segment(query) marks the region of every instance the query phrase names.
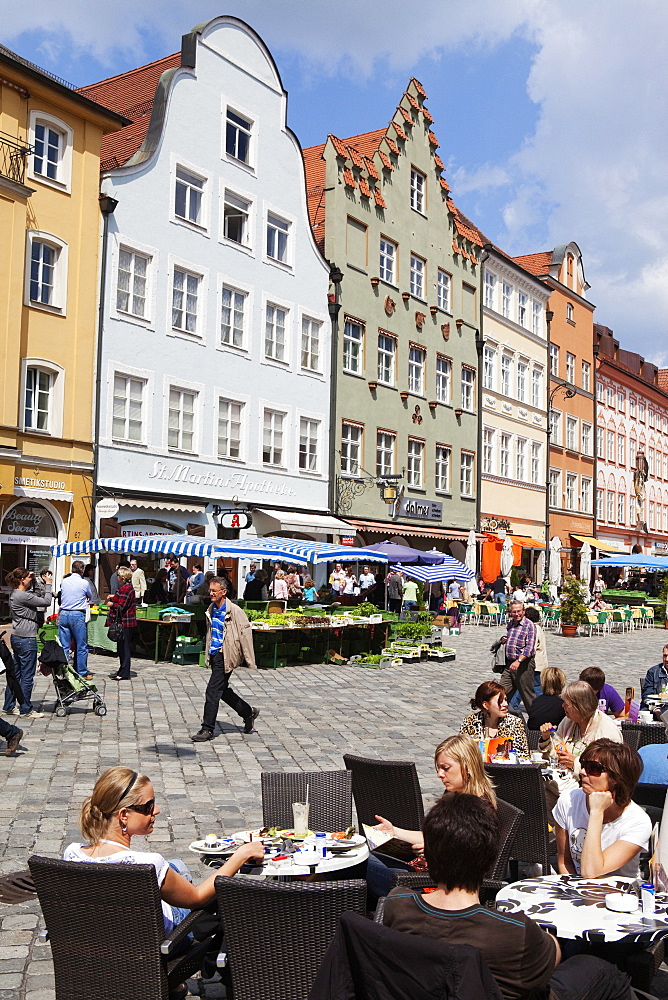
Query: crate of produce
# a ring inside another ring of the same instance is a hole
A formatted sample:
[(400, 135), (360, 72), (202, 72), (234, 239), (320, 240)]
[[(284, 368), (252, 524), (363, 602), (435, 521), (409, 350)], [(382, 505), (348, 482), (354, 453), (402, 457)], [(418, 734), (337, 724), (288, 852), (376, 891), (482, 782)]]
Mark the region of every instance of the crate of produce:
[(148, 608), (143, 605), (137, 605), (136, 610), (136, 618), (138, 619), (145, 620), (147, 617), (147, 612)]
[(275, 663), (273, 656), (262, 656), (256, 659), (257, 665), (258, 667), (266, 669), (287, 667), (288, 663), (287, 659), (284, 657), (277, 656)]
[(160, 613), (163, 609), (165, 605), (159, 605), (157, 604), (151, 605), (150, 604), (146, 606), (146, 612), (144, 617), (149, 620), (160, 620)]
[(160, 619), (164, 622), (168, 623), (181, 625), (190, 623), (193, 617), (193, 613), (179, 613), (167, 610), (160, 615)]
[(199, 651), (180, 651), (175, 649), (172, 655), (172, 662), (181, 665), (193, 665), (198, 664), (200, 655)]

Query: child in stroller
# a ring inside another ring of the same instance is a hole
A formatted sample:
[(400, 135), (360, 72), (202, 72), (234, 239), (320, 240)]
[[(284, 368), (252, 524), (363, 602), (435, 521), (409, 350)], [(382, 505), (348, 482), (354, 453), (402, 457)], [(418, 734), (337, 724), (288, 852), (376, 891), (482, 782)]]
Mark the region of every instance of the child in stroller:
[[(72, 705), (75, 701), (92, 698), (94, 713), (99, 716), (103, 716), (107, 714), (106, 706), (94, 683), (89, 682), (80, 676), (75, 668), (68, 663), (67, 656), (59, 643), (52, 639), (45, 639), (39, 658), (40, 668), (43, 675), (52, 677), (56, 694), (55, 716), (63, 717), (69, 714)], [(38, 637), (43, 640), (43, 633)]]

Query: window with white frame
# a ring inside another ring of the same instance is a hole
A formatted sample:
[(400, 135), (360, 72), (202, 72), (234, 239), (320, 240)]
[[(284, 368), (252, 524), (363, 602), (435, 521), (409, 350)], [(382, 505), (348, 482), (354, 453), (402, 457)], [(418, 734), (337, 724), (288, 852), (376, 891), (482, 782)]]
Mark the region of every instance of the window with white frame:
[(608, 386), (606, 394), (607, 396), (607, 406), (610, 408), (614, 408), (614, 391), (612, 387)]
[(568, 322), (574, 322), (574, 312), (572, 304), (568, 303), (566, 309), (566, 317)]
[(633, 397), (629, 397), (629, 416), (634, 419), (636, 415), (636, 401)]
[(577, 510), (577, 475), (571, 473), (567, 473), (566, 478), (566, 508), (569, 510)]
[(223, 212), (223, 234), (225, 239), (242, 246), (248, 246), (250, 242), (250, 227), (249, 222), (251, 202), (225, 189)]
[(345, 422), (342, 425), (341, 452), (341, 471), (343, 475), (356, 476), (360, 475), (362, 438), (363, 429), (361, 425)]
[(272, 360), (282, 362), (286, 361), (286, 334), (287, 310), (277, 305), (267, 303), (265, 319), (265, 357)]
[(621, 465), (625, 465), (626, 453), (625, 438), (623, 434), (617, 434), (617, 463)]
[(151, 258), (128, 248), (122, 247), (119, 249), (116, 306), (117, 310), (142, 319), (147, 318), (147, 283), (149, 267)]
[(143, 432), (144, 418), (143, 410), (145, 381), (119, 372), (115, 372), (113, 386), (112, 417), (112, 436), (114, 440), (128, 442), (136, 444), (142, 443), (144, 436)]
[(437, 491), (450, 492), (451, 487), (450, 483), (451, 469), (451, 449), (444, 445), (437, 444), (435, 458), (435, 487)]
[(599, 382), (597, 382), (596, 387), (596, 394), (597, 402), (604, 403), (604, 389), (603, 385)]
[(559, 470), (551, 469), (549, 471), (549, 503), (550, 507), (561, 507), (561, 473)]
[(242, 423), (244, 404), (237, 401), (219, 397), (218, 408), (217, 447), (218, 458), (239, 460), (241, 456), (241, 445)]
[(50, 423), (54, 377), (53, 372), (36, 367), (26, 367), (24, 411), (24, 429), (29, 430), (36, 430), (50, 432), (51, 428)]
[(424, 441), (409, 437), (408, 442), (407, 469), (407, 483), (409, 487), (422, 488), (423, 484), (423, 469), (424, 447)]
[(385, 237), (380, 236), (380, 243), (379, 266), (379, 273), (381, 280), (391, 284), (396, 284), (396, 272), (397, 244)]
[(378, 358), (377, 373), (378, 381), (386, 385), (394, 385), (395, 377), (396, 339), (386, 334), (380, 333), (378, 336)]
[(462, 365), (461, 376), (461, 403), (462, 409), (470, 412), (474, 412), (475, 392), (475, 374), (474, 370)]
[(288, 263), (290, 224), (289, 222), (273, 214), (269, 213), (267, 217), (266, 232), (266, 249), (267, 257), (282, 263)]
[(33, 148), (30, 166), (29, 175), (39, 181), (69, 190), (71, 178), (71, 156), (73, 141), (73, 131), (67, 124), (44, 112), (36, 110), (30, 113), (30, 142)]
[(494, 468), (494, 441), (495, 433), (493, 429), (489, 428), (483, 428), (483, 465), (482, 472), (488, 474), (493, 474)]
[(301, 364), (302, 369), (316, 372), (320, 372), (320, 357), (321, 323), (311, 318), (304, 316), (302, 319), (302, 331)]
[(581, 511), (585, 513), (591, 513), (592, 493), (592, 480), (587, 477), (581, 477)]
[(571, 416), (567, 416), (566, 421), (566, 448), (572, 451), (577, 450), (577, 419)]
[(559, 373), (559, 349), (558, 345), (551, 343), (549, 348), (550, 362), (550, 374), (558, 377)]
[(524, 293), (518, 291), (518, 298), (517, 321), (519, 325), (526, 326), (527, 322), (527, 308), (528, 296)]
[(581, 425), (581, 446), (582, 454), (586, 456), (592, 456), (592, 424), (583, 421)]
[(604, 490), (600, 488), (597, 488), (596, 493), (596, 518), (600, 521), (604, 520)]
[(31, 303), (42, 305), (53, 306), (55, 302), (56, 267), (59, 251), (57, 247), (39, 239), (33, 239), (31, 245), (30, 288), (29, 295)]
[[(625, 411), (625, 404), (626, 398), (624, 392), (618, 390), (617, 395), (617, 408), (619, 412), (624, 413)], [(653, 422), (650, 422), (650, 426), (653, 426)]]
[(604, 458), (605, 451), (604, 448), (604, 442), (605, 432), (603, 427), (597, 426), (596, 433), (596, 454), (598, 458)]
[(168, 423), (168, 448), (177, 450), (190, 452), (194, 451), (195, 434), (195, 410), (197, 393), (171, 386), (169, 392)]
[(451, 397), (452, 363), (450, 359), (439, 355), (436, 362), (436, 398), (438, 402), (448, 404), (450, 403)]
[(607, 521), (614, 524), (615, 516), (615, 500), (616, 494), (611, 490), (607, 490)]
[(496, 352), (492, 347), (485, 346), (483, 360), (483, 388), (490, 390), (494, 390), (495, 386)]
[(484, 302), (485, 306), (490, 309), (495, 309), (495, 303), (497, 276), (487, 271), (485, 275)]
[(562, 415), (560, 411), (552, 409), (549, 414), (551, 442), (554, 445), (560, 446), (562, 442), (561, 439), (561, 421)]
[(637, 447), (637, 443), (635, 438), (630, 438), (629, 443), (629, 463), (631, 467), (634, 467), (636, 463)]
[(542, 408), (544, 405), (544, 373), (542, 368), (535, 367), (532, 372), (532, 405), (536, 408)]
[(509, 478), (510, 474), (510, 444), (511, 440), (510, 435), (503, 433), (500, 434), (499, 459), (499, 473), (501, 477)]
[(300, 417), (299, 442), (299, 469), (306, 472), (317, 473), (319, 468), (318, 445), (320, 422), (310, 418)]
[(410, 204), (412, 209), (424, 214), (425, 208), (426, 176), (415, 168), (411, 168), (410, 189)]
[(284, 432), (285, 414), (270, 408), (265, 408), (263, 416), (263, 441), (262, 460), (264, 464), (279, 467), (284, 465)]
[(510, 283), (503, 281), (502, 284), (502, 315), (507, 318), (511, 318), (513, 287)]
[(654, 427), (654, 412), (651, 408), (648, 411), (648, 419), (649, 427), (653, 429)]
[(571, 353), (567, 351), (566, 358), (566, 379), (570, 384), (574, 384), (575, 380), (575, 356)]
[(438, 268), (437, 287), (437, 303), (439, 308), (447, 312), (451, 312), (451, 275)]
[(649, 471), (650, 475), (654, 476), (655, 472), (655, 452), (653, 448), (649, 448), (648, 453), (648, 461)]
[(510, 396), (511, 392), (511, 368), (512, 360), (510, 356), (506, 354), (502, 354), (501, 359), (501, 393), (506, 396)]
[(421, 348), (413, 346), (409, 348), (408, 373), (408, 384), (409, 392), (418, 395), (424, 395), (424, 373), (426, 352)]
[(411, 253), (410, 260), (410, 291), (413, 296), (424, 299), (425, 272), (425, 261), (420, 257)]
[(362, 369), (362, 344), (364, 327), (360, 324), (352, 320), (346, 319), (344, 324), (343, 345), (343, 370), (355, 374), (360, 374)]
[(388, 431), (377, 430), (376, 457), (376, 472), (377, 476), (389, 476), (394, 474), (395, 445), (396, 439), (396, 435)]
[(615, 459), (615, 433), (611, 430), (607, 430), (607, 447), (606, 456), (608, 462), (614, 463)]
[(516, 374), (517, 394), (518, 401), (523, 403), (526, 402), (527, 390), (527, 377), (528, 365), (525, 361), (519, 360), (517, 364)]
[(243, 349), (244, 343), (247, 293), (227, 285), (223, 285), (221, 292), (221, 344)]
[(172, 287), (172, 328), (179, 331), (194, 334), (198, 333), (198, 301), (201, 276), (186, 271), (178, 267), (174, 267)]
[(648, 524), (650, 530), (654, 530), (655, 526), (655, 503), (651, 500), (649, 503), (649, 526)]
[(539, 442), (531, 442), (531, 483), (535, 485), (540, 484), (541, 480), (541, 467), (542, 447)]
[(664, 453), (663, 460), (663, 479), (668, 481), (668, 454)]
[(249, 163), (250, 157), (250, 145), (252, 129), (252, 122), (228, 107), (226, 117), (226, 153), (230, 156), (245, 163)]
[(534, 299), (532, 302), (532, 331), (536, 336), (540, 336), (542, 332), (542, 304)]
[(626, 496), (621, 492), (617, 494), (617, 520), (619, 524), (624, 524), (626, 521)]
[(516, 459), (515, 478), (520, 482), (525, 482), (527, 470), (526, 468), (527, 448), (527, 441), (519, 437), (516, 442)]
[(584, 391), (589, 392), (591, 389), (591, 363), (582, 360), (581, 372), (582, 380), (582, 387)]
[(174, 206), (174, 214), (178, 217), (198, 226), (203, 226), (203, 200), (205, 180), (188, 171), (181, 167), (176, 167)]
[(472, 497), (474, 494), (473, 490), (474, 470), (474, 455), (469, 452), (461, 451), (460, 479), (460, 495), (463, 497)]

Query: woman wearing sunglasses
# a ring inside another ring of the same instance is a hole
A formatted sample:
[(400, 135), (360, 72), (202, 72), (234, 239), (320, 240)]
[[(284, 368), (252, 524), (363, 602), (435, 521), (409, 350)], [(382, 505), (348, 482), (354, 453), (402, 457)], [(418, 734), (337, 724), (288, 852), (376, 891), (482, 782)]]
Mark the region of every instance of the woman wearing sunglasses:
[(580, 756), (580, 788), (569, 791), (561, 795), (553, 810), (559, 872), (589, 878), (617, 875), (635, 878), (639, 875), (638, 860), (641, 851), (647, 849), (652, 828), (650, 819), (642, 808), (630, 800), (642, 770), (642, 761), (638, 753), (625, 744), (602, 738), (589, 744)]

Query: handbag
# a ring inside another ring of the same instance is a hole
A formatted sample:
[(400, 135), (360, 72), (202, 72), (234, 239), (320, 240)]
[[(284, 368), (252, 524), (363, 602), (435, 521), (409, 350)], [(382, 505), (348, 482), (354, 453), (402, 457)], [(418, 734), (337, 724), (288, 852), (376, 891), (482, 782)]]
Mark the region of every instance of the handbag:
[(115, 614), (114, 617), (107, 628), (108, 639), (112, 642), (120, 642), (123, 637), (123, 629)]
[(506, 661), (505, 644), (499, 640), (491, 645), (490, 650), (493, 654), (492, 659), (492, 672), (500, 674), (503, 673), (506, 668)]

